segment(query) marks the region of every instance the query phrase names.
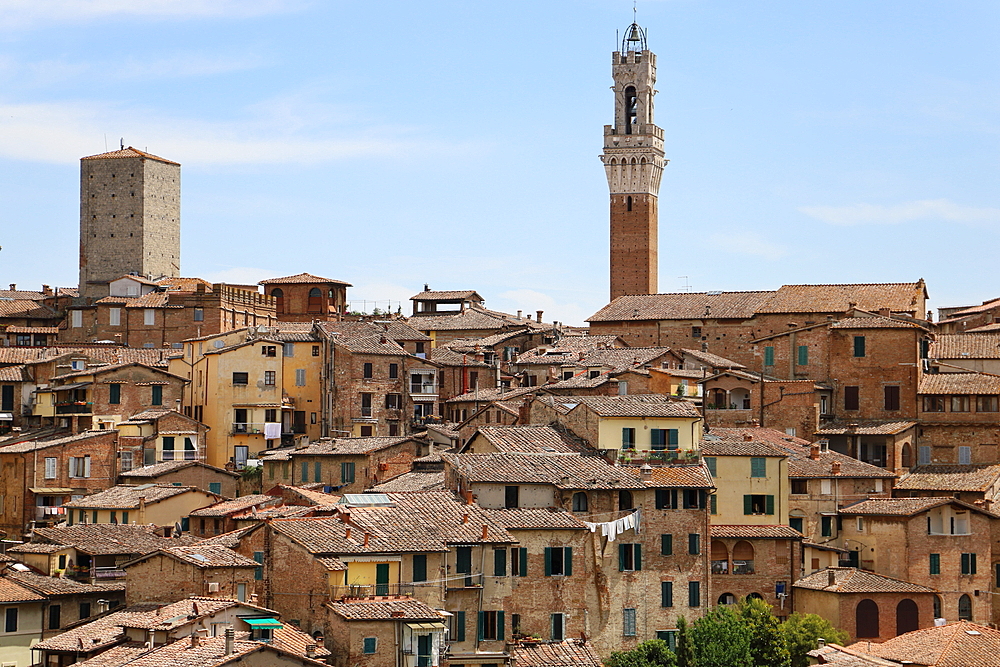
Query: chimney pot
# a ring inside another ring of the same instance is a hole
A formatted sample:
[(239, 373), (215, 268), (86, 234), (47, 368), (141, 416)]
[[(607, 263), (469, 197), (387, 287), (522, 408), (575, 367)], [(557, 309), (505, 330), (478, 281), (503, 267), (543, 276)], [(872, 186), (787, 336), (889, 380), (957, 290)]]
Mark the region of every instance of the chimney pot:
[(200, 646), (200, 638), (197, 634), (193, 632), (190, 636), (190, 645), (192, 648)]
[(541, 323), (542, 321), (542, 316), (544, 311), (540, 310), (536, 311), (537, 322)]
[(813, 460), (818, 460), (820, 452), (820, 446), (817, 442), (810, 445), (810, 449), (809, 458)]
[(482, 539), (484, 540), (488, 539), (489, 536), (489, 532), (488, 525), (484, 524), (482, 527)]
[(16, 289), (16, 283), (12, 283), (9, 285), (10, 291), (15, 291)]
[(838, 476), (841, 472), (841, 461), (834, 461), (831, 465), (831, 473)]
[(230, 655), (234, 652), (235, 648), (234, 644), (235, 642), (235, 630), (231, 627), (226, 628), (224, 635), (225, 637), (225, 655)]
[(753, 441), (753, 436), (750, 434), (744, 434), (744, 441), (748, 442)]
[(640, 474), (642, 479), (647, 481), (652, 479), (652, 475), (653, 469), (648, 463), (644, 463), (640, 468)]
[(364, 534), (363, 546), (368, 547), (369, 545), (369, 535), (366, 531)]
[(305, 648), (306, 657), (310, 658), (312, 659), (316, 657), (317, 649), (317, 644), (308, 644)]
[(828, 569), (828, 586), (836, 586), (836, 572), (832, 569)]
[(345, 531), (345, 538), (347, 539), (351, 539), (351, 533), (352, 531), (350, 526), (348, 526)]
[(469, 518), (470, 518), (468, 513), (467, 513), (463, 515), (462, 522), (463, 524), (467, 524), (469, 522)]
[(520, 309), (518, 310), (517, 311), (517, 318), (519, 321), (522, 317), (522, 310)]

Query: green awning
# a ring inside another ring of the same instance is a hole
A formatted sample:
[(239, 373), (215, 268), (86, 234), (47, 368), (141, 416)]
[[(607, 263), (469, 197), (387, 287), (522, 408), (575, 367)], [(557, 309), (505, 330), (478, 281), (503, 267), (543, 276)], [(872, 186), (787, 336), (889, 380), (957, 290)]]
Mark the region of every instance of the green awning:
[(262, 628), (279, 628), (283, 627), (280, 622), (273, 618), (243, 618), (242, 620), (255, 629)]

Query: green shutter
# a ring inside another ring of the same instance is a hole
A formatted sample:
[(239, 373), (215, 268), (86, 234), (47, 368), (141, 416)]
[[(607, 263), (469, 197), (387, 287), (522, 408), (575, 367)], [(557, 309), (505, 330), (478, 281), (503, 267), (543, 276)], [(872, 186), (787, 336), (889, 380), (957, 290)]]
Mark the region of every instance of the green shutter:
[(320, 461), (314, 461), (314, 482), (322, 482), (322, 465)]
[(572, 547), (566, 546), (568, 547), (564, 547), (564, 574), (567, 576), (572, 575)]
[(977, 574), (977, 553), (970, 553), (970, 574), (974, 575)]
[(700, 607), (700, 581), (689, 581), (689, 607)]
[[(259, 564), (263, 564), (264, 560), (264, 552), (256, 551), (253, 554), (253, 560)], [(254, 575), (254, 580), (263, 580), (263, 566), (259, 566), (255, 568)]]
[(455, 611), (455, 641), (461, 642), (465, 641), (466, 623), (466, 611)]
[(929, 555), (930, 560), (929, 565), (929, 574), (934, 575), (940, 574), (940, 554), (936, 553), (933, 553)]
[(661, 607), (673, 607), (673, 582), (669, 581), (661, 582)]
[(639, 572), (642, 568), (641, 545), (642, 544), (636, 543), (632, 545), (633, 551), (634, 570)]
[(485, 622), (485, 612), (479, 610), (478, 614), (477, 629), (477, 639), (481, 642), (484, 638)]
[(854, 353), (854, 357), (865, 357), (866, 353), (865, 336), (854, 336), (853, 343)]
[(750, 461), (751, 463), (751, 477), (756, 478), (764, 478), (767, 476), (766, 465), (766, 457), (751, 457)]
[(774, 346), (766, 346), (764, 349), (764, 366), (774, 366)]
[(120, 404), (121, 400), (121, 384), (114, 383), (109, 385), (109, 404)]
[(652, 450), (660, 450), (664, 449), (664, 435), (662, 429), (655, 428), (650, 430), (650, 444)]
[(301, 464), (301, 483), (308, 483), (308, 475), (309, 471), (308, 462), (303, 461)]
[(376, 651), (377, 641), (377, 637), (367, 637), (363, 639), (363, 653), (368, 654), (374, 654)]
[(678, 502), (678, 490), (673, 488), (670, 492), (671, 503), (670, 507), (673, 509), (677, 509), (679, 507)]
[(744, 495), (744, 515), (752, 515), (753, 513), (752, 495)]
[(217, 495), (221, 495), (221, 482), (209, 482), (209, 492)]
[(698, 555), (700, 552), (700, 535), (696, 533), (691, 533), (693, 534), (689, 534), (689, 555)]
[(661, 555), (668, 556), (672, 555), (672, 534), (661, 534)]
[(798, 348), (798, 365), (808, 365), (808, 346), (804, 345), (800, 345)]
[(507, 553), (506, 548), (500, 548), (498, 549), (494, 549), (494, 576), (506, 576), (507, 572)]
[(774, 495), (766, 495), (766, 506), (765, 515), (774, 515)]
[(496, 639), (500, 641), (504, 640), (505, 623), (504, 618), (504, 611), (497, 611), (497, 635)]
[(427, 580), (427, 558), (425, 554), (415, 554), (413, 557), (413, 575), (412, 577), (414, 582), (422, 582)]
[(618, 548), (619, 571), (625, 571), (625, 562), (626, 558), (625, 553), (626, 545), (623, 543), (619, 543)]
[(718, 502), (718, 496), (714, 494), (710, 496), (710, 502), (711, 506), (710, 513), (714, 515), (718, 515), (718, 510), (717, 506)]
[[(129, 522), (129, 515), (128, 511), (123, 511), (122, 516), (122, 522), (127, 525)], [(71, 517), (71, 512), (70, 515)]]
[(706, 457), (703, 459), (709, 471), (713, 478), (717, 476), (717, 461), (716, 457)]
[(519, 575), (523, 577), (527, 576), (528, 564), (528, 555), (527, 548), (519, 548)]
[(552, 547), (544, 547), (544, 572), (545, 576), (552, 576), (551, 566), (552, 552)]
[(159, 406), (163, 404), (162, 395), (163, 397), (163, 385), (153, 385), (151, 393), (151, 399), (152, 405)]

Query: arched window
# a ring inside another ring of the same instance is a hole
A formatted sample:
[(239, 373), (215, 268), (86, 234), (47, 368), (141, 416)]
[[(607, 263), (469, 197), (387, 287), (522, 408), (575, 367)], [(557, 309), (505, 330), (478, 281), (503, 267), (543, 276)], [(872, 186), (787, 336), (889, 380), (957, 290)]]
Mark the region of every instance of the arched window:
[(632, 207), (633, 201), (631, 196), (628, 196), (626, 200), (627, 210), (628, 211), (632, 211)]
[(711, 541), (711, 568), (712, 574), (729, 574), (729, 556), (727, 547), (722, 541), (716, 540)]
[(751, 600), (756, 599), (764, 600), (763, 596), (759, 593), (755, 592), (750, 592), (746, 597), (747, 600)]
[(572, 511), (577, 512), (584, 512), (588, 511), (588, 498), (586, 493), (582, 492), (576, 492), (572, 498)]
[(973, 621), (972, 610), (972, 603), (971, 599), (967, 594), (963, 594), (959, 599), (958, 606), (958, 612), (959, 620)]
[(734, 594), (730, 593), (723, 593), (718, 599), (718, 605), (730, 605), (736, 603), (736, 598)]
[(733, 549), (733, 574), (754, 574), (754, 557), (755, 555), (753, 546), (747, 541), (742, 540), (737, 542)]
[(284, 296), (282, 288), (274, 288), (270, 295), (276, 299), (276, 310), (278, 314), (284, 313)]
[(625, 134), (633, 134), (633, 125), (636, 121), (637, 111), (637, 96), (635, 86), (627, 86), (624, 92), (625, 100)]
[(919, 629), (919, 613), (917, 604), (911, 599), (902, 599), (897, 605), (896, 610), (896, 636)]
[(631, 492), (627, 490), (620, 490), (618, 496), (618, 510), (628, 510), (633, 509), (633, 497)]
[(901, 457), (901, 467), (905, 468), (909, 468), (911, 465), (912, 452), (911, 447), (909, 443), (905, 443), (902, 448)]
[(940, 596), (935, 595), (933, 599), (933, 614), (935, 619), (942, 617), (942, 601)]
[(322, 291), (318, 288), (313, 288), (309, 291), (308, 298), (308, 312), (313, 313), (317, 313), (322, 312)]
[(879, 625), (879, 611), (878, 606), (872, 599), (863, 599), (858, 604), (856, 608), (856, 636), (859, 638), (877, 638), (880, 636)]

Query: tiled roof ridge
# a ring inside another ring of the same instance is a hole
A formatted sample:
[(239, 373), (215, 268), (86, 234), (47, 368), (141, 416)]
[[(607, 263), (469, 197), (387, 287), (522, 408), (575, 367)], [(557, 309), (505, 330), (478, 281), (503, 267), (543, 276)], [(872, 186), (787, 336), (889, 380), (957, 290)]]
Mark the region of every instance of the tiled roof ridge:
[(119, 159), (140, 157), (180, 166), (180, 163), (173, 161), (136, 149), (131, 146), (114, 151), (109, 151), (104, 153), (82, 157), (81, 160), (112, 159)]

